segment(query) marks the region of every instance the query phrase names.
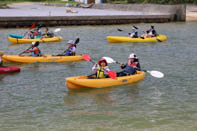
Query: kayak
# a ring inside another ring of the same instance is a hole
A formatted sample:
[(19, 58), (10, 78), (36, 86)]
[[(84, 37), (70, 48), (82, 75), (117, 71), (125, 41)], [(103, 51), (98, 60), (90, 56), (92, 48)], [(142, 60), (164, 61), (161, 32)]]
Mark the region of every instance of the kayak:
[(120, 36), (107, 36), (107, 38), (108, 42), (112, 43), (116, 43), (131, 42), (162, 42), (167, 40), (167, 37), (164, 35), (158, 35), (157, 37), (143, 38), (145, 39), (138, 37), (139, 38), (135, 38)]
[(141, 71), (137, 72), (137, 74), (128, 76), (117, 77), (116, 79), (109, 78), (97, 79), (88, 79), (87, 76), (83, 76), (69, 77), (65, 79), (66, 81), (67, 88), (71, 89), (75, 89), (90, 88), (101, 88), (115, 86), (128, 84), (137, 82), (145, 78), (145, 72), (139, 72)]
[(56, 36), (49, 38), (35, 39), (29, 39), (17, 38), (9, 36), (8, 35), (8, 40), (13, 44), (19, 44), (30, 43), (38, 41), (41, 43), (55, 42), (59, 42), (63, 39), (62, 38), (61, 36)]
[(21, 35), (9, 34), (9, 36), (14, 38), (18, 38), (22, 39), (24, 37)]
[(11, 62), (24, 63), (28, 63), (43, 62), (66, 62), (79, 61), (83, 60), (82, 57), (82, 55), (68, 56), (60, 56), (50, 55), (38, 56), (40, 57), (27, 56), (11, 55), (3, 55), (2, 57), (2, 61), (5, 62)]
[(15, 72), (20, 72), (20, 68), (15, 66), (2, 66), (4, 67), (0, 67), (0, 74), (8, 73)]

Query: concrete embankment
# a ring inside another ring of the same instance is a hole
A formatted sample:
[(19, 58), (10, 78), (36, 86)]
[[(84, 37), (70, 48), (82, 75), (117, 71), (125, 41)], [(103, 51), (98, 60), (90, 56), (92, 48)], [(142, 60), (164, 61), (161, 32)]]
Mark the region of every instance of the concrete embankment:
[(34, 4), (19, 4), (11, 5), (11, 9), (0, 9), (0, 28), (19, 27), (28, 27), (33, 24), (31, 23), (42, 24), (49, 26), (84, 25), (98, 25), (117, 24), (121, 24), (138, 23), (142, 22), (147, 23), (158, 23), (176, 21), (185, 21), (186, 17), (186, 6), (184, 5), (139, 5), (136, 4), (132, 5), (110, 4), (93, 5), (91, 8), (71, 8), (78, 13), (70, 13), (66, 12), (66, 8), (64, 5), (56, 6), (55, 5), (51, 6), (46, 6), (38, 3)]

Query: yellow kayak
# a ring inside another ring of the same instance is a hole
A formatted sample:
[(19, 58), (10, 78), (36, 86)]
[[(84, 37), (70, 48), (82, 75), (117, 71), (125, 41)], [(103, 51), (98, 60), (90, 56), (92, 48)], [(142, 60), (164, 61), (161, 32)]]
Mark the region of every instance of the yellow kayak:
[(90, 88), (101, 88), (113, 86), (123, 85), (137, 82), (145, 78), (145, 72), (137, 72), (137, 74), (128, 76), (118, 77), (115, 79), (110, 78), (96, 79), (87, 79), (87, 76), (82, 76), (70, 77), (66, 78), (66, 80), (67, 88), (72, 89)]
[(47, 38), (37, 39), (30, 39), (16, 38), (8, 36), (8, 40), (13, 44), (19, 44), (30, 43), (38, 41), (41, 43), (55, 42), (59, 42), (63, 39), (62, 38), (61, 36), (55, 36), (51, 38)]
[(61, 56), (47, 55), (36, 57), (31, 56), (27, 56), (11, 55), (3, 55), (2, 58), (3, 62), (11, 62), (24, 63), (28, 63), (43, 62), (66, 62), (79, 61), (83, 60), (82, 57), (82, 55), (68, 56)]
[(108, 42), (112, 43), (116, 43), (131, 42), (162, 42), (167, 40), (167, 37), (164, 35), (158, 35), (157, 37), (143, 38), (145, 39), (138, 37), (140, 38), (135, 38), (120, 36), (107, 36), (107, 38)]

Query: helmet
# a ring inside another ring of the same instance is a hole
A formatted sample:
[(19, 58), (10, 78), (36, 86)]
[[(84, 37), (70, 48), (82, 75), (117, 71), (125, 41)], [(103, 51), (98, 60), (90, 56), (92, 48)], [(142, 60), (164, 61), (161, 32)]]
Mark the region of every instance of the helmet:
[(73, 40), (69, 40), (68, 43), (69, 44), (75, 44)]
[(108, 65), (107, 61), (103, 58), (101, 58), (98, 62), (98, 63), (100, 66), (101, 62), (105, 62), (106, 64), (107, 65)]
[(32, 46), (36, 47), (40, 45), (38, 44), (41, 42), (37, 41), (36, 42), (32, 42)]
[(131, 53), (128, 58), (137, 58), (135, 54), (133, 53)]

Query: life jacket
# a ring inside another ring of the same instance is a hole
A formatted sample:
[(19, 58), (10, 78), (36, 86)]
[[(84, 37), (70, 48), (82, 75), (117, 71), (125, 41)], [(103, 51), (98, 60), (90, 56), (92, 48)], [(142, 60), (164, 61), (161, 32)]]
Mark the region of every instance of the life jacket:
[(138, 32), (134, 32), (133, 38), (138, 38)]
[(75, 51), (74, 53), (69, 50), (69, 49), (73, 50), (72, 49), (74, 46), (76, 49), (76, 44), (74, 44), (70, 46), (69, 45), (68, 49), (65, 50), (65, 56), (74, 56), (75, 55)]
[(155, 30), (153, 29), (149, 30), (147, 32), (150, 36), (151, 34), (151, 37), (157, 36), (157, 34)]
[(41, 52), (39, 48), (37, 47), (32, 48), (35, 50), (32, 52), (32, 56), (40, 56)]
[(135, 67), (137, 67), (138, 62), (133, 62), (132, 64), (129, 60), (128, 63), (128, 65), (134, 68)]
[[(104, 69), (102, 69), (99, 65), (99, 67), (96, 73), (96, 77), (99, 78), (105, 78)], [(107, 68), (109, 67), (107, 66), (106, 66)]]
[(127, 62), (125, 69), (124, 68), (124, 73), (129, 74), (127, 75), (132, 75), (136, 73), (136, 71), (133, 67), (133, 66), (128, 65), (128, 64)]
[(38, 31), (35, 31), (34, 34), (34, 36), (39, 36)]
[(136, 68), (138, 64), (138, 62), (133, 62), (132, 64), (129, 60), (128, 63), (127, 63), (125, 68), (124, 71), (126, 74), (131, 75), (135, 74), (136, 72), (135, 66)]
[(48, 32), (47, 35), (47, 37), (54, 37), (54, 33), (52, 32)]
[(133, 34), (133, 38), (138, 38), (138, 32), (136, 31), (137, 32), (132, 32), (129, 34)]
[(139, 70), (140, 72), (141, 68), (139, 62), (140, 61), (136, 58), (135, 58), (133, 63), (132, 64), (129, 60), (128, 62), (128, 65), (133, 67), (135, 70)]

